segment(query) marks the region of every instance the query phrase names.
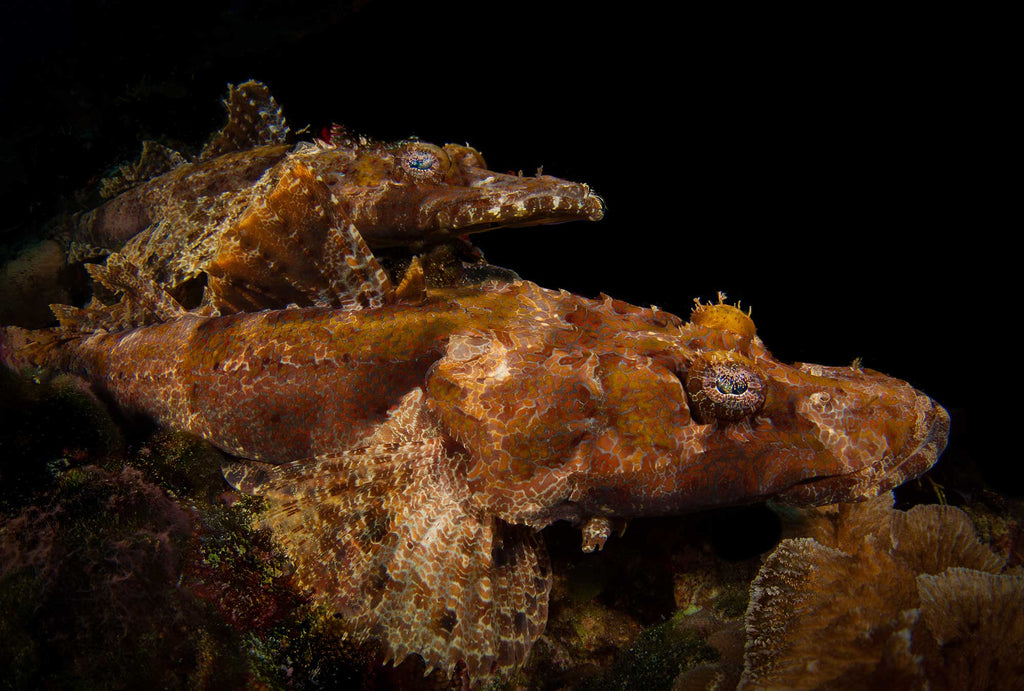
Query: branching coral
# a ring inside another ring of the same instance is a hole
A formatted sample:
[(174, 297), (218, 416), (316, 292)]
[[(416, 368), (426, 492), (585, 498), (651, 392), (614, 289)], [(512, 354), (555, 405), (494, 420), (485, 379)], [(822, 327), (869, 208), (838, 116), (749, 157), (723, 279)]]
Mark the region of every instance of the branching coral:
[(980, 542), (966, 513), (949, 506), (918, 506), (906, 512), (894, 510), (891, 492), (869, 502), (808, 511), (801, 528), (807, 537), (784, 539), (766, 561), (752, 587), (746, 622), (748, 636), (741, 688), (839, 689), (864, 688), (944, 689), (1019, 688), (1024, 682), (1024, 662), (1018, 654), (1024, 642), (1024, 575), (1004, 572), (1004, 560)]

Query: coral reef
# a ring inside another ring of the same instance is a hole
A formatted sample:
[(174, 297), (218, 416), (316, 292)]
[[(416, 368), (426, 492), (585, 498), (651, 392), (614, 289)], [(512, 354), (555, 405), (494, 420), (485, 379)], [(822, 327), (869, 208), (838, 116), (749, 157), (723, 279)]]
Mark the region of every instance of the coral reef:
[(59, 243), (53, 240), (44, 240), (28, 248), (18, 257), (0, 267), (0, 324), (16, 324), (29, 328), (40, 328), (49, 325), (52, 319), (47, 306), (53, 303), (68, 303), (73, 300), (66, 279), (67, 265), (63, 251)]
[(603, 551), (584, 554), (579, 551), (580, 532), (557, 524), (545, 531), (554, 573), (549, 624), (526, 665), (501, 689), (572, 689), (582, 691), (640, 688), (650, 691), (709, 687), (734, 688), (743, 669), (744, 621), (749, 584), (760, 565), (759, 554), (770, 546), (748, 540), (752, 521), (772, 523), (773, 515), (761, 506), (634, 522), (622, 539), (610, 538)]
[(116, 423), (83, 382), (75, 377), (66, 375), (50, 376), (43, 372), (31, 372), (32, 377), (20, 377), (0, 367), (0, 481), (3, 490), (0, 494), (0, 508), (8, 512), (15, 512), (32, 501), (33, 495), (43, 488), (52, 486), (59, 474), (70, 468), (99, 462), (124, 448), (124, 438)]
[(952, 689), (1019, 688), (1024, 682), (1024, 663), (1018, 653), (1024, 643), (1024, 577), (1019, 568), (1005, 569), (1005, 560), (979, 541), (968, 514), (952, 506), (924, 505), (905, 511), (894, 510), (891, 492), (868, 502), (806, 510), (796, 528), (806, 536), (787, 538), (771, 553), (753, 584), (746, 619), (747, 634), (745, 667), (739, 688), (845, 689), (858, 688)]
[[(0, 518), (0, 662), (7, 671), (5, 685), (12, 688), (119, 688), (155, 685), (172, 688), (239, 687), (249, 683), (281, 688), (289, 679), (302, 686), (315, 672), (342, 680), (364, 668), (360, 649), (349, 645), (344, 656), (334, 650), (338, 642), (314, 626), (314, 617), (290, 588), (285, 563), (266, 536), (247, 527), (258, 502), (225, 491), (218, 453), (198, 439), (166, 432), (148, 435), (145, 428), (128, 427), (133, 449), (129, 451), (111, 415), (79, 381), (65, 376), (35, 382), (3, 376), (3, 438), (3, 514)], [(300, 656), (312, 664), (298, 667), (290, 662)]]
[(70, 687), (76, 680), (87, 680), (98, 687), (119, 688), (153, 682), (172, 687), (239, 680), (226, 669), (209, 667), (210, 653), (218, 647), (216, 631), (197, 625), (197, 613), (173, 586), (185, 554), (194, 515), (142, 478), (140, 471), (128, 469), (116, 474), (91, 466), (65, 472), (51, 500), (31, 507), (0, 525), (0, 598), (4, 606), (0, 652), (5, 669), (16, 670), (16, 686)]

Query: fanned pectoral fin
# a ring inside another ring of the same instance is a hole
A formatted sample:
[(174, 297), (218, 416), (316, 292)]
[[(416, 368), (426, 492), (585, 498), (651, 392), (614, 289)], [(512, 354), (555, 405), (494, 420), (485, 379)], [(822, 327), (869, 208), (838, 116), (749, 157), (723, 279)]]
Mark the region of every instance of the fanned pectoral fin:
[[(546, 552), (538, 536), (528, 528), (508, 525), (472, 506), (465, 480), (462, 452), (437, 433), (410, 434), (385, 424), (366, 447), (308, 462), (278, 466), (237, 465), (225, 468), (225, 478), (240, 490), (264, 496), (270, 504), (262, 523), (272, 530), (295, 565), (297, 583), (312, 590), (318, 601), (347, 617), (356, 626), (374, 633), (386, 641), (397, 662), (413, 652), (421, 655), (429, 666), (450, 669), (462, 659), (471, 677), (478, 681), (521, 663), (545, 625), (550, 581)], [(419, 390), (410, 394), (388, 424), (399, 417), (417, 423), (408, 410), (423, 403)]]
[(207, 268), (209, 276), (208, 293), (211, 302), (223, 313), (285, 307), (292, 303), (300, 306), (363, 307), (379, 306), (390, 300), (393, 292), (388, 278), (354, 226), (341, 215), (328, 187), (304, 164), (296, 162), (283, 175), (265, 202), (255, 205), (230, 229), (222, 235), (217, 254)]
[(140, 268), (118, 253), (111, 253), (104, 264), (86, 264), (85, 268), (95, 282), (110, 292), (121, 296), (117, 303), (106, 305), (94, 297), (87, 306), (81, 308), (67, 305), (55, 304), (50, 306), (64, 333), (87, 333), (97, 331), (121, 331), (156, 322), (170, 321), (187, 314), (183, 306)]

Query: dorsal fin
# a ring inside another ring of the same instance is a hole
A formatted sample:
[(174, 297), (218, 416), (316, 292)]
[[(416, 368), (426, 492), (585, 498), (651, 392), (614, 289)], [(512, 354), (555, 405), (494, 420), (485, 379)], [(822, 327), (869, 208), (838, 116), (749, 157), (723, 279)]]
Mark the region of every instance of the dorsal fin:
[(159, 321), (169, 321), (182, 316), (188, 312), (171, 296), (138, 267), (118, 253), (112, 253), (105, 264), (86, 264), (85, 268), (95, 282), (113, 293), (122, 295), (121, 301), (110, 305), (105, 305), (94, 297), (86, 307), (82, 308), (58, 304), (49, 306), (60, 323), (61, 329), (66, 332), (120, 331)]
[(391, 301), (395, 295), (389, 279), (352, 223), (345, 219), (327, 185), (304, 164), (296, 162), (281, 177), (276, 187), (266, 200), (250, 208), (237, 223), (222, 235), (216, 256), (208, 266), (207, 300), (222, 313), (282, 308), (287, 306), (376, 307)]
[(228, 123), (213, 136), (200, 155), (198, 160), (206, 160), (229, 152), (248, 149), (264, 145), (285, 143), (291, 133), (280, 107), (265, 85), (257, 81), (251, 80), (236, 86), (229, 84), (227, 97), (223, 102), (228, 113)]
[(128, 330), (145, 323), (147, 319), (147, 314), (129, 299), (125, 298), (112, 305), (105, 305), (94, 298), (89, 305), (81, 308), (63, 304), (51, 304), (50, 309), (58, 319), (60, 331), (65, 335), (84, 334), (104, 331), (113, 332)]
[(349, 149), (357, 149), (362, 146), (366, 146), (372, 143), (371, 139), (365, 135), (357, 134), (344, 125), (333, 122), (328, 131), (328, 136), (327, 143), (332, 146)]
[(106, 199), (110, 199), (135, 186), (164, 174), (188, 162), (182, 154), (153, 140), (145, 140), (142, 144), (142, 150), (137, 161), (120, 165), (115, 173), (100, 181), (100, 196)]
[(395, 294), (396, 298), (404, 302), (412, 303), (422, 301), (426, 296), (426, 279), (422, 261), (419, 256), (414, 256), (405, 272), (404, 276), (399, 284), (395, 289)]

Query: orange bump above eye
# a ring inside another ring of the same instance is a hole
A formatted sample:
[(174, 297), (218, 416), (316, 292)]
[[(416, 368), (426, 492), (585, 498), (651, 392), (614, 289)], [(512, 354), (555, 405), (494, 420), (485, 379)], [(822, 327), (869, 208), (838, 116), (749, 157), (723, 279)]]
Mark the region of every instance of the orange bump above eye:
[(736, 307), (726, 304), (702, 305), (698, 303), (692, 312), (690, 318), (692, 323), (706, 328), (729, 331), (737, 334), (747, 339), (753, 338), (756, 332), (754, 322), (747, 313)]

